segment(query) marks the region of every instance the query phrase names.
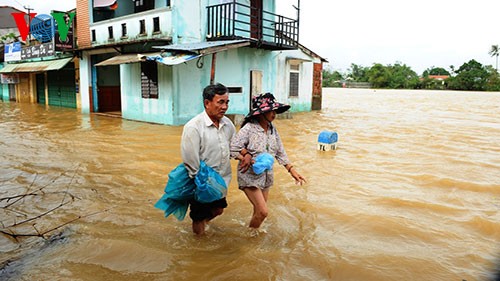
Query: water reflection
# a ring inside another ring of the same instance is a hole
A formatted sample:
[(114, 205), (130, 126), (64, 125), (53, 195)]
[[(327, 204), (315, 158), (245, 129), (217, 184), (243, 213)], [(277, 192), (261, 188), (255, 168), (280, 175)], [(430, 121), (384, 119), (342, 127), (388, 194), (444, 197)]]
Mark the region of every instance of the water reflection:
[[(252, 208), (233, 180), (228, 196), (229, 207), (222, 216), (213, 222), (207, 236), (202, 239), (192, 236), (189, 219), (179, 222), (172, 218), (165, 219), (153, 205), (161, 195), (169, 172), (181, 161), (179, 146), (182, 127), (156, 125), (94, 115), (83, 115), (72, 109), (0, 102), (0, 195), (26, 191), (36, 176), (32, 189), (45, 185), (47, 193), (68, 190), (76, 199), (38, 223), (36, 228), (43, 229), (86, 215), (64, 229), (63, 239), (43, 243), (35, 238), (20, 249), (13, 241), (0, 236), (1, 265), (11, 271), (0, 271), (0, 276), (14, 280), (54, 279), (61, 280), (222, 280), (479, 280), (486, 278), (498, 252), (500, 232), (500, 160), (500, 148), (496, 142), (500, 137), (500, 93), (421, 92), (326, 89), (322, 111), (295, 114), (293, 119), (276, 121), (290, 158), (310, 183), (305, 186), (296, 186), (284, 169), (277, 167), (275, 183), (270, 195), (270, 215), (263, 228), (267, 232), (252, 238), (246, 227)], [(323, 130), (337, 131), (340, 137), (339, 149), (321, 153), (316, 150), (317, 135)], [(23, 207), (31, 213), (39, 213), (60, 202), (61, 197), (27, 199)], [(2, 213), (2, 223), (8, 214)]]

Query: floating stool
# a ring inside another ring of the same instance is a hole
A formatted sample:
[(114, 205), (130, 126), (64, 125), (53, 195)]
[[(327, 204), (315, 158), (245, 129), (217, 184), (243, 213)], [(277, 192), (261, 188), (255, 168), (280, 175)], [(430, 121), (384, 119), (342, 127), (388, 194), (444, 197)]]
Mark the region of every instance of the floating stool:
[(321, 131), (318, 137), (318, 150), (323, 151), (336, 150), (337, 146), (338, 138), (338, 134), (335, 132), (325, 131)]

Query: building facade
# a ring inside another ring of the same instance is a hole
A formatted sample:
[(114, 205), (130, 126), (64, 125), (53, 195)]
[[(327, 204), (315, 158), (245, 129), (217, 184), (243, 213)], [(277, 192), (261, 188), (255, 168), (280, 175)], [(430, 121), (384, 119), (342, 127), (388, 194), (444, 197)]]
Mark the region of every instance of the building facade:
[[(80, 63), (81, 108), (83, 113), (104, 112), (120, 115), (127, 119), (173, 125), (183, 124), (203, 110), (202, 91), (205, 86), (217, 82), (224, 84), (230, 89), (231, 104), (227, 113), (241, 115), (248, 113), (252, 96), (265, 92), (272, 92), (280, 101), (292, 103), (294, 111), (310, 111), (312, 102), (314, 63), (323, 63), (321, 58), (300, 48), (298, 42), (298, 20), (275, 14), (275, 1), (216, 1), (212, 0), (194, 1), (143, 0), (124, 2), (109, 0), (97, 0), (91, 1), (77, 0), (77, 15), (80, 20), (78, 40)], [(290, 88), (290, 80), (295, 87)]]
[(181, 125), (203, 110), (202, 92), (204, 87), (212, 83), (221, 83), (229, 87), (231, 104), (227, 113), (231, 115), (246, 115), (250, 109), (252, 96), (271, 91), (278, 100), (292, 105), (292, 112), (307, 111), (321, 108), (321, 79), (322, 65), (325, 60), (299, 43), (299, 29), (298, 14), (291, 18), (276, 13), (276, 1), (248, 0), (134, 0), (128, 1), (106, 0), (77, 0), (74, 20), (75, 48), (59, 50), (48, 56), (5, 63), (0, 74), (18, 79), (10, 92), (3, 87), (2, 98), (14, 101), (76, 108), (84, 114), (102, 113), (120, 116), (126, 119), (170, 125)]

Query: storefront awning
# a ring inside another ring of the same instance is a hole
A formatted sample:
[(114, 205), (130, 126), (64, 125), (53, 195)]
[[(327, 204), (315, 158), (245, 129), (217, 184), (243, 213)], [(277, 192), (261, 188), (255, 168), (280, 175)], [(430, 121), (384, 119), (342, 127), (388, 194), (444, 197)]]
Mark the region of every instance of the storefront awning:
[(230, 49), (242, 47), (250, 45), (249, 40), (230, 40), (226, 41), (217, 41), (193, 43), (159, 46), (153, 47), (156, 49), (161, 49), (163, 52), (137, 54), (139, 53), (118, 55), (98, 63), (94, 66), (106, 66), (140, 62), (149, 61), (155, 61), (167, 65), (174, 65), (181, 64), (208, 54), (212, 54)]
[(52, 60), (32, 62), (16, 63), (4, 64), (4, 68), (0, 69), (0, 73), (12, 73), (35, 72), (42, 72), (54, 70), (58, 70), (62, 68), (74, 58), (70, 57), (68, 58), (58, 59)]
[(192, 43), (178, 44), (158, 46), (152, 48), (160, 49), (164, 51), (175, 52), (189, 52), (201, 55), (205, 55), (219, 52), (224, 51), (231, 49), (243, 47), (250, 45), (250, 41), (246, 40), (227, 40), (223, 41), (212, 41)]
[(146, 61), (155, 61), (167, 65), (174, 65), (183, 63), (199, 57), (202, 55), (182, 53), (176, 54), (166, 53), (156, 52), (158, 53), (136, 54), (124, 54), (113, 57), (98, 63), (94, 66), (106, 66), (124, 64), (130, 63), (134, 63)]
[(136, 54), (138, 53), (130, 54), (124, 54), (115, 56), (100, 62), (95, 65), (96, 66), (107, 66), (123, 64), (140, 62), (146, 60), (146, 56), (151, 55), (158, 55), (161, 53), (157, 52), (159, 53), (145, 54)]

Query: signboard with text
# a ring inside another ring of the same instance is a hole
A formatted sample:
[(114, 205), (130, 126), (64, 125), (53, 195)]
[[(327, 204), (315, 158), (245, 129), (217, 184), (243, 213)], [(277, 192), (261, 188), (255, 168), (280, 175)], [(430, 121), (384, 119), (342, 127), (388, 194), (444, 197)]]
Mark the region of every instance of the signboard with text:
[(50, 56), (54, 55), (54, 43), (52, 42), (47, 42), (49, 43), (45, 43), (38, 45), (30, 46), (26, 47), (21, 50), (21, 60)]
[(16, 42), (9, 44), (5, 44), (4, 53), (4, 61), (7, 62), (12, 61), (16, 61), (21, 60), (21, 42)]

